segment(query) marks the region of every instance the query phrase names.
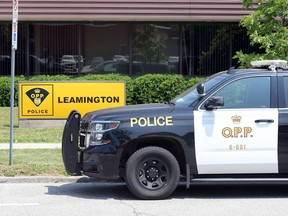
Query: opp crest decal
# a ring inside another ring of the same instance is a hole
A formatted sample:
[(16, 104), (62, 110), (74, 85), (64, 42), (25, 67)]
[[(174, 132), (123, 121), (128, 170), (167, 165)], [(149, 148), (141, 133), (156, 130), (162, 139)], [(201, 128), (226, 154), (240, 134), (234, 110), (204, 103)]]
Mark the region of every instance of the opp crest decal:
[(41, 104), (49, 94), (49, 92), (42, 88), (33, 88), (26, 92), (26, 94), (29, 98), (37, 107), (41, 105)]

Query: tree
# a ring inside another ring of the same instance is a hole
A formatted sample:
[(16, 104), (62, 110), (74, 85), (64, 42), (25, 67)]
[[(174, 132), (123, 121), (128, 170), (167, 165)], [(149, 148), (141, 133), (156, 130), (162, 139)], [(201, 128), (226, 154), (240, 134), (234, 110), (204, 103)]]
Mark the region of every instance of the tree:
[(158, 62), (161, 60), (166, 60), (167, 58), (165, 51), (166, 46), (164, 41), (158, 33), (158, 31), (156, 27), (152, 25), (144, 25), (143, 29), (139, 30), (136, 32), (136, 36), (133, 42), (133, 48), (135, 53), (138, 54), (142, 54), (145, 62), (151, 64), (152, 62), (153, 61)]
[(243, 4), (244, 8), (248, 9), (254, 8), (255, 10), (250, 15), (246, 16), (241, 20), (240, 24), (246, 28), (250, 39), (250, 45), (254, 46), (255, 45), (259, 47), (259, 52), (257, 53), (244, 54), (242, 51), (237, 52), (234, 58), (238, 59), (241, 68), (250, 67), (250, 62), (254, 60), (277, 59), (288, 60), (288, 0), (243, 0)]

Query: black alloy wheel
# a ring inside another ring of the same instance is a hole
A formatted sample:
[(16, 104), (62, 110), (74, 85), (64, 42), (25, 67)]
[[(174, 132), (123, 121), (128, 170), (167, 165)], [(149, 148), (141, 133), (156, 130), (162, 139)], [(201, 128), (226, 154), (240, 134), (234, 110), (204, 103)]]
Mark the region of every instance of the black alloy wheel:
[(142, 199), (162, 199), (167, 197), (174, 192), (177, 186), (180, 174), (179, 164), (174, 156), (170, 152), (165, 149), (158, 147), (151, 146), (141, 149), (135, 152), (129, 159), (126, 165), (126, 174), (125, 179), (127, 186), (132, 193), (136, 196)]

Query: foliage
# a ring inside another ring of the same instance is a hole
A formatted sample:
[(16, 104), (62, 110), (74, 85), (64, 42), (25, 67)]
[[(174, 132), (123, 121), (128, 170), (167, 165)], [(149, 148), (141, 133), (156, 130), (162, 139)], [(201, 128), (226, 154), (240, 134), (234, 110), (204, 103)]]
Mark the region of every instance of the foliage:
[[(152, 61), (158, 62), (161, 60), (165, 60), (168, 58), (165, 54), (165, 44), (164, 42), (158, 34), (158, 31), (156, 27), (152, 25), (145, 25), (144, 28), (136, 32), (136, 36), (134, 41), (133, 42), (134, 52), (138, 54), (142, 54), (145, 62), (152, 63)], [(148, 59), (145, 58), (147, 57)]]
[[(91, 74), (87, 75), (76, 77), (72, 77), (64, 75), (60, 75), (54, 76), (44, 75), (29, 77), (25, 77), (21, 76), (15, 78), (15, 106), (19, 105), (18, 104), (18, 85), (19, 81), (56, 81), (65, 80), (69, 81), (74, 80), (107, 80), (105, 81), (113, 80), (126, 81), (126, 105), (146, 103), (164, 102), (170, 100), (182, 92), (201, 80), (202, 79), (196, 78), (191, 78), (189, 79), (185, 78), (181, 75), (157, 74), (149, 74), (138, 77), (134, 79), (128, 76), (117, 74), (95, 75)], [(10, 77), (0, 77), (0, 107), (10, 107)]]
[[(203, 51), (200, 56), (199, 58), (199, 62), (200, 68), (197, 70), (203, 70), (203, 66), (211, 62), (212, 61), (211, 59), (214, 54), (215, 56), (215, 53), (226, 53), (222, 51), (230, 43), (230, 36), (229, 32), (230, 30), (228, 26), (224, 26), (223, 24), (223, 27), (222, 27), (217, 30), (215, 35), (213, 39), (211, 40), (209, 48), (207, 51)], [(224, 59), (226, 58), (221, 58)]]
[[(10, 77), (4, 76), (2, 77), (0, 77), (0, 107), (6, 106), (10, 106), (10, 97), (11, 81)], [(18, 106), (18, 83), (21, 81), (25, 80), (24, 76), (19, 76), (21, 77), (15, 77), (14, 82), (14, 105), (17, 106)]]
[(236, 53), (235, 57), (238, 61), (242, 67), (247, 67), (251, 60), (275, 59), (279, 59), (288, 60), (288, 17), (288, 7), (287, 0), (243, 0), (243, 6), (246, 8), (256, 8), (254, 12), (249, 15), (244, 17), (241, 21), (241, 25), (245, 27), (250, 38), (250, 44), (259, 46), (261, 53), (244, 54), (242, 51)]
[(71, 78), (69, 76), (65, 75), (53, 75), (55, 76), (47, 75), (36, 75), (38, 76), (34, 76), (27, 78), (27, 81), (57, 81), (70, 80)]
[(193, 85), (201, 80), (200, 78), (185, 79), (182, 75), (152, 74), (148, 74), (143, 76), (136, 78), (134, 82), (135, 90), (134, 99), (133, 101), (138, 104), (151, 103), (165, 102), (170, 100)]

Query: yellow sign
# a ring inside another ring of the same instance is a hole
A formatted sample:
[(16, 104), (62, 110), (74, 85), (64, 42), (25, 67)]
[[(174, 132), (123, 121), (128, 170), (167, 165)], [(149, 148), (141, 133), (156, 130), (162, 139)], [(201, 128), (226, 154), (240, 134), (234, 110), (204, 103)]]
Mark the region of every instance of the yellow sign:
[(124, 106), (126, 102), (125, 97), (125, 82), (121, 81), (110, 82), (105, 82), (21, 82), (19, 85), (19, 119), (66, 119), (72, 110), (76, 110), (80, 112), (82, 116), (86, 113), (90, 111), (119, 106)]

